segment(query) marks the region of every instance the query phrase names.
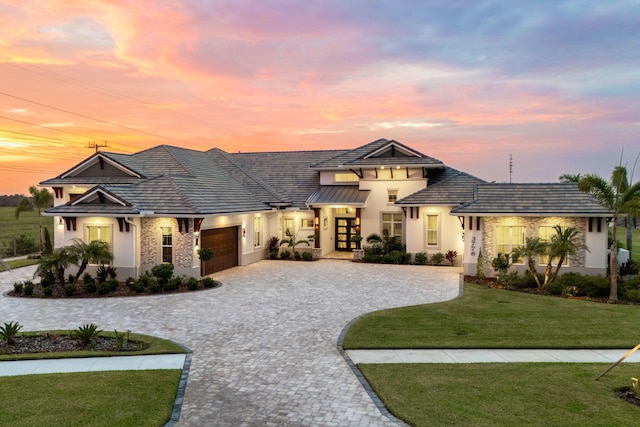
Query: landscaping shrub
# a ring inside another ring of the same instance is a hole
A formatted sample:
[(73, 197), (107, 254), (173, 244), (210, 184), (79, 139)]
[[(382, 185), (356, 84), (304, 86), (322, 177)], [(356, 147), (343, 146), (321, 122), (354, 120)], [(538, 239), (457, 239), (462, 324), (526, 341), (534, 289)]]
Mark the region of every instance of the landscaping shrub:
[(164, 288), (167, 291), (172, 291), (176, 290), (181, 286), (183, 282), (183, 278), (179, 277), (172, 277), (167, 283)]
[(187, 280), (186, 284), (188, 289), (193, 291), (198, 289), (198, 280), (195, 278), (191, 277)]
[(457, 256), (457, 252), (455, 251), (450, 250), (445, 254), (445, 258), (450, 262), (451, 266), (453, 266), (455, 262), (455, 260)]
[(73, 295), (76, 291), (76, 285), (72, 283), (69, 283), (65, 285), (63, 289), (64, 295), (68, 297)]
[(115, 279), (117, 275), (117, 268), (112, 266), (110, 266), (100, 265), (97, 270), (96, 275), (96, 277), (99, 283), (103, 283), (104, 282), (108, 279)]
[(138, 280), (138, 281), (134, 283), (133, 288), (134, 291), (138, 293), (140, 293), (145, 292), (146, 288), (146, 285), (144, 281)]
[(302, 257), (300, 252), (299, 251), (295, 251), (294, 254), (294, 259), (297, 260), (301, 260)]
[(152, 293), (157, 293), (161, 291), (162, 289), (162, 287), (159, 281), (158, 280), (154, 280), (150, 282), (148, 286), (148, 290)]
[(306, 251), (302, 253), (302, 258), (306, 261), (312, 261), (313, 259), (313, 253)]
[(558, 277), (554, 282), (548, 283), (545, 287), (545, 292), (552, 295), (577, 296), (584, 296), (596, 298), (607, 297), (610, 291), (610, 283), (607, 277), (600, 275), (584, 275), (573, 272), (567, 272)]
[(93, 293), (97, 291), (97, 287), (96, 282), (95, 280), (91, 280), (87, 282), (85, 280), (84, 289), (85, 293)]
[(279, 238), (274, 236), (267, 241), (267, 245), (269, 257), (269, 259), (277, 259), (278, 255), (279, 247)]
[(84, 273), (83, 277), (83, 281), (85, 284), (85, 285), (90, 282), (94, 281), (94, 279), (91, 274), (87, 272), (88, 273)]
[(215, 283), (215, 281), (210, 277), (205, 277), (202, 279), (202, 283), (205, 289), (206, 288), (210, 288), (214, 287)]
[(164, 287), (173, 275), (174, 269), (174, 265), (170, 263), (164, 263), (162, 264), (156, 265), (152, 267), (151, 274), (156, 277), (161, 287)]
[(101, 331), (94, 323), (83, 325), (72, 331), (71, 335), (72, 337), (80, 340), (85, 346), (89, 346), (91, 344), (95, 342), (95, 339)]
[(19, 331), (21, 330), (22, 326), (19, 322), (15, 322), (11, 321), (13, 322), (4, 323), (4, 325), (0, 327), (0, 339), (5, 340), (8, 345), (12, 345)]
[(111, 287), (110, 283), (106, 282), (102, 282), (97, 285), (97, 293), (101, 295), (108, 295), (111, 291)]
[(290, 259), (291, 256), (291, 252), (287, 250), (285, 250), (280, 253), (280, 257), (282, 260), (286, 260)]
[(14, 292), (19, 295), (22, 294), (23, 290), (23, 283), (20, 283), (16, 282), (15, 284), (14, 282)]
[(24, 282), (24, 286), (23, 290), (25, 295), (30, 296), (33, 294), (34, 286), (33, 282), (29, 281), (25, 281), (27, 282)]
[(442, 264), (445, 258), (444, 254), (443, 254), (439, 252), (431, 256), (430, 263), (433, 265), (438, 265)]
[(626, 299), (631, 302), (640, 302), (640, 289), (628, 289), (626, 293)]
[(425, 252), (415, 253), (415, 258), (414, 263), (418, 265), (426, 265), (427, 263), (428, 258), (426, 253)]

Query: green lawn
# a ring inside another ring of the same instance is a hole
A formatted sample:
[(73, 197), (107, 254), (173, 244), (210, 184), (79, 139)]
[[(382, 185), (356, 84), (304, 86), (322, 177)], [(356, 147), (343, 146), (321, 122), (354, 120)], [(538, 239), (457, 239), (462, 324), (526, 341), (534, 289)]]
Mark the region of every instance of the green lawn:
[(152, 371), (97, 372), (65, 374), (49, 374), (7, 377), (3, 377), (0, 382), (0, 425), (16, 427), (49, 426), (83, 427), (114, 426), (145, 426), (156, 427), (164, 425), (170, 419), (181, 373), (181, 370), (158, 370)]
[[(15, 218), (15, 207), (0, 207), (0, 253), (4, 253), (7, 249), (12, 250), (13, 246), (13, 239), (25, 233), (34, 240), (35, 244), (39, 245), (39, 219), (36, 212), (27, 212), (21, 213), (18, 219)], [(53, 240), (53, 217), (43, 217), (41, 218), (43, 227), (47, 227)]]
[(461, 297), (448, 302), (391, 309), (370, 313), (363, 316), (352, 325), (345, 337), (343, 345), (345, 349), (368, 348), (631, 348), (640, 342), (640, 337), (635, 332), (640, 321), (640, 305), (613, 305), (520, 293), (488, 288), (472, 284), (467, 284)]
[[(607, 364), (490, 363), (486, 364), (366, 364), (358, 366), (382, 401), (393, 414), (415, 426), (452, 425), (494, 426), (517, 425), (548, 426), (620, 426), (635, 425), (640, 415), (640, 407), (624, 402), (616, 396), (615, 389), (631, 386), (630, 377), (640, 377), (640, 365), (627, 363), (616, 368), (598, 381), (594, 378), (608, 368)], [(630, 349), (640, 342), (637, 327), (640, 320), (640, 305), (613, 305), (511, 292), (467, 284), (463, 296), (449, 302), (392, 309), (367, 314), (356, 321), (345, 335), (344, 348), (613, 348)]]
[(414, 426), (598, 426), (637, 426), (640, 415), (640, 407), (628, 403), (617, 397), (616, 388), (630, 385), (630, 377), (640, 375), (640, 364), (623, 364), (598, 381), (593, 379), (605, 369), (602, 364), (491, 363), (487, 364), (434, 364), (362, 365), (358, 366), (383, 402), (392, 413)]
[[(640, 265), (640, 229), (632, 229), (632, 243), (633, 247), (632, 258), (637, 265)], [(618, 229), (617, 236), (619, 242), (621, 242), (621, 247), (626, 249), (626, 229), (623, 227)]]

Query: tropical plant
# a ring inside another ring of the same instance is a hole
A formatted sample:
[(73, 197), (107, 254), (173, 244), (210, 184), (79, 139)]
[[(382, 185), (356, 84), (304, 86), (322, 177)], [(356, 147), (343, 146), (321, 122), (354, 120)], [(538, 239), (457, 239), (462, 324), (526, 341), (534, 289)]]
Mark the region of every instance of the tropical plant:
[(30, 198), (25, 197), (20, 200), (15, 210), (15, 218), (18, 219), (21, 213), (37, 211), (39, 222), (39, 237), (40, 251), (44, 251), (43, 238), (42, 211), (45, 209), (52, 206), (53, 200), (52, 194), (46, 189), (40, 189), (36, 186), (30, 186), (29, 188)]
[(450, 250), (446, 252), (445, 257), (450, 263), (452, 267), (454, 265), (455, 259), (457, 256), (457, 252), (455, 251)]
[(557, 258), (556, 268), (553, 275), (550, 279), (547, 278), (547, 273), (545, 273), (545, 285), (549, 281), (553, 281), (557, 278), (559, 271), (567, 257), (576, 255), (579, 251), (588, 249), (580, 237), (580, 233), (576, 228), (570, 227), (564, 228), (557, 224), (554, 228), (556, 234), (551, 237), (551, 241), (549, 245), (549, 258), (548, 267), (550, 267), (553, 259)]
[(370, 234), (366, 239), (367, 243), (379, 246), (382, 250), (384, 254), (388, 254), (393, 251), (403, 251), (404, 247), (399, 236), (391, 236), (388, 229), (384, 228), (382, 231), (382, 236), (374, 233)]
[(113, 259), (113, 255), (110, 249), (110, 245), (106, 242), (98, 240), (91, 241), (90, 243), (85, 243), (81, 238), (73, 238), (71, 247), (69, 245), (69, 252), (72, 258), (74, 264), (79, 265), (79, 268), (75, 276), (75, 280), (78, 280), (85, 270), (89, 263), (104, 265), (110, 263)]
[(537, 237), (532, 238), (526, 238), (525, 245), (516, 248), (512, 250), (512, 258), (515, 259), (526, 258), (529, 271), (530, 271), (534, 278), (538, 288), (543, 287), (538, 276), (535, 263), (535, 257), (547, 254), (549, 245), (548, 243), (543, 241)]
[(53, 283), (57, 280), (63, 287), (65, 283), (65, 272), (69, 265), (74, 264), (74, 257), (71, 255), (68, 247), (62, 247), (56, 249), (50, 254), (43, 255), (34, 274), (42, 279), (43, 282), (48, 283)]
[(151, 274), (156, 277), (161, 287), (164, 287), (172, 277), (174, 272), (174, 265), (170, 263), (164, 263), (153, 266), (151, 270)]
[(272, 236), (267, 242), (267, 248), (270, 260), (271, 259), (275, 259), (278, 257), (279, 239), (278, 237)]
[(618, 300), (618, 295), (617, 284), (618, 280), (617, 273), (617, 227), (618, 219), (622, 216), (627, 216), (637, 212), (640, 207), (640, 181), (633, 184), (628, 181), (626, 168), (622, 166), (616, 166), (613, 171), (610, 182), (595, 174), (590, 174), (582, 176), (578, 182), (578, 187), (581, 191), (590, 193), (594, 198), (597, 201), (612, 212), (612, 216), (611, 220), (613, 237), (610, 248), (609, 266), (610, 278), (610, 292), (609, 301), (615, 304)]
[(431, 264), (436, 265), (441, 265), (445, 258), (445, 255), (440, 252), (433, 254), (430, 260)]
[(316, 235), (311, 235), (307, 236), (307, 239), (301, 239), (296, 241), (295, 236), (288, 228), (285, 233), (286, 237), (280, 242), (280, 246), (285, 244), (293, 249), (291, 249), (295, 254), (295, 247), (300, 244), (305, 244), (309, 245), (310, 240), (312, 240)]
[(13, 322), (6, 323), (2, 326), (0, 326), (0, 338), (6, 341), (7, 345), (13, 345), (15, 341), (16, 336), (23, 326), (19, 322), (15, 322), (11, 321)]
[(89, 346), (91, 344), (95, 342), (95, 338), (98, 336), (101, 331), (96, 324), (90, 323), (92, 324), (85, 324), (72, 331), (71, 335), (72, 337), (80, 340), (85, 346)]
[(482, 253), (482, 250), (480, 248), (477, 262), (476, 273), (476, 279), (481, 280), (485, 279), (484, 261), (484, 257)]

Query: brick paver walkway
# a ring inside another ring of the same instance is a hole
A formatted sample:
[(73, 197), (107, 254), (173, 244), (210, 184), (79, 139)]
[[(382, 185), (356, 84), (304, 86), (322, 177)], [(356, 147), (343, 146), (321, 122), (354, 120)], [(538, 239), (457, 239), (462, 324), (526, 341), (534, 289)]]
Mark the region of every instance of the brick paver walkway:
[[(336, 348), (336, 343), (342, 328), (354, 318), (367, 312), (389, 307), (444, 301), (456, 297), (459, 291), (459, 270), (454, 268), (360, 264), (336, 260), (321, 260), (314, 262), (263, 261), (216, 274), (215, 278), (224, 284), (220, 288), (191, 293), (128, 298), (46, 300), (2, 297), (0, 301), (1, 322), (20, 321), (25, 330), (74, 329), (85, 323), (95, 323), (103, 330), (132, 331), (170, 339), (193, 349), (193, 357), (179, 426), (386, 426), (395, 424), (380, 413)], [(11, 291), (14, 281), (30, 278), (34, 267), (0, 273), (0, 293)]]

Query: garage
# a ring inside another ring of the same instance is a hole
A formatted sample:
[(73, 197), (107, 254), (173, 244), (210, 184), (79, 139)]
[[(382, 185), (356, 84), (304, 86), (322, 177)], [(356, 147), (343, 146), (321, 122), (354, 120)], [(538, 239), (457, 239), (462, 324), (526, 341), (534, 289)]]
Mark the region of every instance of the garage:
[(202, 274), (204, 276), (208, 275), (233, 267), (238, 266), (238, 250), (239, 228), (236, 226), (214, 229), (202, 230), (201, 235), (201, 247), (211, 249), (215, 252), (212, 259), (204, 263), (204, 270)]

